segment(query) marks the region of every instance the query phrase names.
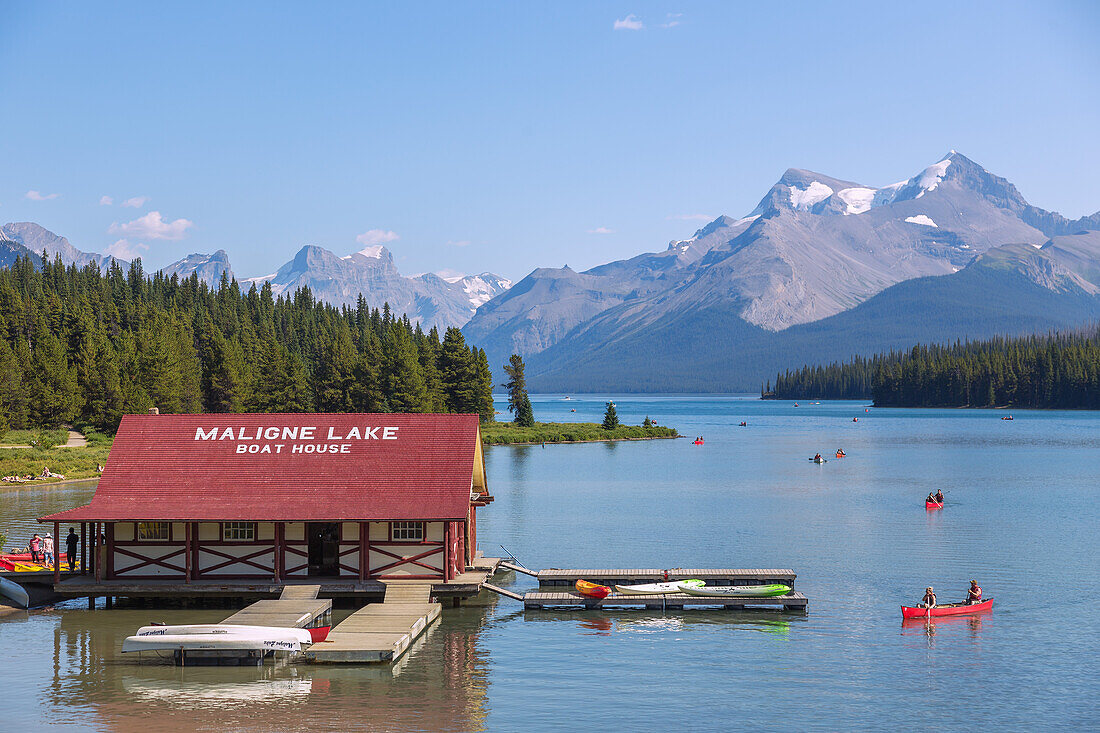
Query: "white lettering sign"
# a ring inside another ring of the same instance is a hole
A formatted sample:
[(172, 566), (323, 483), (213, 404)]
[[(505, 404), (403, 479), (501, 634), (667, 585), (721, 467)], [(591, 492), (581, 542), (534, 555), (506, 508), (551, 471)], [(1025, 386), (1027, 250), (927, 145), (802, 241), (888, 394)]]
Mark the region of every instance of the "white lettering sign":
[(346, 430), (328, 427), (322, 442), (311, 442), (322, 440), (317, 435), (319, 428), (315, 426), (268, 426), (251, 428), (237, 427), (213, 428), (196, 428), (194, 441), (233, 441), (235, 455), (281, 454), (286, 443), (272, 443), (276, 440), (292, 441), (289, 452), (293, 454), (350, 454), (352, 444), (357, 441), (394, 440), (398, 438), (398, 427), (386, 427), (352, 426)]

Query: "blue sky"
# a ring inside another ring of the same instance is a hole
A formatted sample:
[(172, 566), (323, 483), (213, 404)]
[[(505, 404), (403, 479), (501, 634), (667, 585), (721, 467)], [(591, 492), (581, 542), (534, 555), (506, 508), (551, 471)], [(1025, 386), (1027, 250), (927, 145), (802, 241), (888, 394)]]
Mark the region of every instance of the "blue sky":
[(1100, 3), (473, 3), (386, 4), (0, 3), (0, 221), (37, 221), (87, 251), (137, 252), (150, 267), (162, 266), (190, 252), (227, 249), (238, 276), (270, 274), (308, 242), (345, 254), (384, 240), (404, 273), (445, 270), (522, 276), (536, 266), (585, 267), (665, 247), (670, 239), (687, 237), (708, 218), (746, 214), (787, 167), (801, 167), (875, 186), (905, 179), (954, 148), (1011, 180), (1032, 203), (1076, 217), (1100, 208)]

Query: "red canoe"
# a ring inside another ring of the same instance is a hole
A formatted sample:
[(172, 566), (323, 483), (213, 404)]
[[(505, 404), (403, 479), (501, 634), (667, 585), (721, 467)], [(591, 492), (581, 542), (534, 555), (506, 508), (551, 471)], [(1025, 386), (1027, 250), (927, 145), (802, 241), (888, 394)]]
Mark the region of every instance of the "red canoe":
[(611, 591), (609, 587), (589, 582), (584, 580), (578, 579), (575, 583), (575, 587), (578, 593), (584, 596), (599, 599), (607, 598)]
[(324, 626), (322, 627), (314, 627), (306, 629), (310, 632), (313, 644), (314, 643), (325, 641), (329, 633), (331, 626)]
[(991, 610), (993, 602), (993, 597), (982, 602), (974, 604), (958, 603), (939, 605), (930, 610), (923, 608), (901, 606), (903, 618), (920, 618), (935, 617), (954, 616), (978, 613)]
[(926, 509), (931, 510), (942, 509), (944, 504), (935, 502), (930, 502), (926, 500)]

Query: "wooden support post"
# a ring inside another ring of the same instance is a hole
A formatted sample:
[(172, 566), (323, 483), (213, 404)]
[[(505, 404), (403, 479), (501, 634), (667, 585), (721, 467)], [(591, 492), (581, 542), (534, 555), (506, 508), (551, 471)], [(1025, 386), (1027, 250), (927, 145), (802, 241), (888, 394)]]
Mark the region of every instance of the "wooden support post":
[(274, 525), (274, 534), (272, 558), (273, 562), (273, 578), (276, 583), (280, 580), (280, 556), (281, 540), (280, 535), (283, 523), (277, 521)]
[(364, 528), (365, 536), (363, 565), (365, 569), (365, 578), (369, 579), (371, 575), (370, 560), (371, 551), (370, 530), (370, 522), (364, 522)]
[(451, 580), (452, 560), (452, 548), (450, 539), (452, 532), (451, 527), (452, 523), (446, 520), (443, 527), (444, 531), (444, 556), (443, 558), (444, 582)]
[(114, 535), (115, 522), (104, 522), (106, 533), (106, 541), (104, 553), (104, 577), (108, 580), (113, 579), (113, 557)]
[(367, 541), (367, 537), (369, 530), (369, 525), (361, 521), (359, 524), (359, 547), (358, 578), (360, 583), (364, 582), (367, 572), (369, 559), (366, 555)]
[(102, 579), (102, 561), (101, 538), (101, 524), (98, 522), (92, 522), (93, 538), (92, 543), (93, 555), (92, 562), (94, 567), (95, 579), (98, 584)]
[(188, 521), (185, 525), (185, 584), (190, 584), (192, 579), (192, 523)]
[(278, 579), (284, 581), (287, 579), (285, 550), (286, 544), (286, 526), (285, 522), (280, 522), (276, 524), (277, 540), (277, 547), (275, 552), (278, 569)]
[(54, 526), (53, 559), (54, 583), (57, 584), (60, 582), (60, 564), (59, 560), (60, 550), (60, 522), (55, 521)]
[(95, 596), (87, 596), (88, 608), (90, 610), (94, 610), (95, 606)]

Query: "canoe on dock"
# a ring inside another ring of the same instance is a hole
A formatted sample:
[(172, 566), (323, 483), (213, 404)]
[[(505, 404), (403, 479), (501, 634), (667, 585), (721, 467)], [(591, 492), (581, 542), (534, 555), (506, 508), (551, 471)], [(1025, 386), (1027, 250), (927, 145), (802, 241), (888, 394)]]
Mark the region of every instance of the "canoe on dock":
[(627, 595), (657, 595), (683, 592), (680, 587), (682, 585), (688, 585), (697, 587), (701, 587), (705, 585), (705, 581), (697, 579), (690, 579), (682, 581), (674, 581), (644, 584), (634, 585), (615, 585), (614, 588), (616, 593)]
[[(136, 636), (127, 637), (123, 643), (122, 652), (159, 651), (262, 651), (301, 652), (303, 643), (309, 645), (311, 636), (305, 629), (291, 629), (272, 627), (265, 630), (251, 633), (229, 634), (203, 633), (166, 635)], [(306, 641), (301, 640), (304, 633)]]
[(696, 586), (683, 583), (678, 584), (679, 591), (688, 595), (721, 598), (734, 597), (743, 598), (780, 596), (788, 594), (791, 590), (789, 586), (777, 584), (738, 586)]
[(954, 603), (938, 605), (930, 610), (925, 608), (901, 606), (904, 619), (917, 619), (931, 617), (939, 617), (954, 616), (978, 613), (991, 610), (993, 603), (993, 597), (980, 603), (969, 604), (965, 603)]
[(599, 599), (607, 598), (611, 591), (609, 587), (590, 582), (580, 579), (575, 582), (575, 588), (577, 592), (583, 596)]

